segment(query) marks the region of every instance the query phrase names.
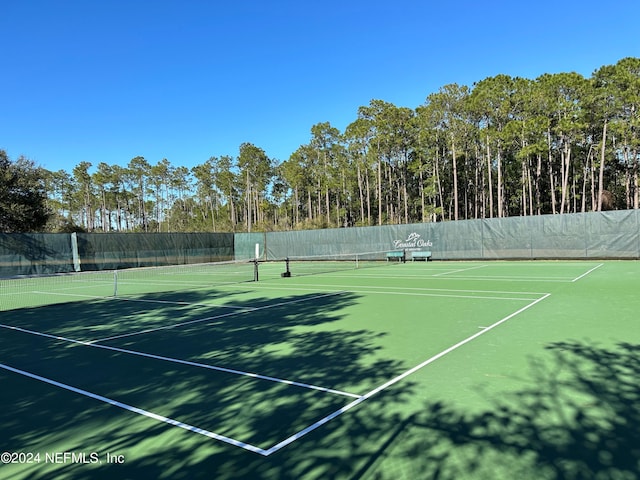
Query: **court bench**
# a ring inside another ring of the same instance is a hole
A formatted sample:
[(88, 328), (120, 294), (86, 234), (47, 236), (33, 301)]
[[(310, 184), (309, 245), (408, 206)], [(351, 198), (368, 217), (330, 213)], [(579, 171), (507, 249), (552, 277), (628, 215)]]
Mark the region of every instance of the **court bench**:
[(412, 259), (413, 262), (417, 259), (422, 259), (426, 261), (430, 261), (432, 257), (432, 252), (428, 251), (417, 251), (411, 253)]
[(386, 258), (388, 262), (391, 259), (396, 259), (401, 262), (405, 262), (405, 252), (403, 251), (390, 251), (386, 253)]

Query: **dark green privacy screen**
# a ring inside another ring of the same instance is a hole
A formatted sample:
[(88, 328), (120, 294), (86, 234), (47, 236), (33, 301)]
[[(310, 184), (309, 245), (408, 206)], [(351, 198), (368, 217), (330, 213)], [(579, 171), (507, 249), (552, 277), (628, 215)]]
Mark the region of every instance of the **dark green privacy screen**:
[(353, 253), (379, 255), (384, 251), (404, 250), (409, 254), (415, 251), (431, 251), (433, 259), (450, 260), (479, 259), (571, 259), (604, 258), (621, 259), (640, 258), (640, 210), (628, 210), (590, 213), (471, 220), (452, 222), (429, 223), (305, 231), (266, 233), (267, 259), (274, 260), (305, 255), (314, 256), (348, 254)]
[(135, 267), (190, 264), (232, 260), (234, 256), (234, 235), (223, 233), (163, 233), (151, 234), (123, 233), (93, 234), (79, 233), (73, 234), (0, 234), (0, 276), (7, 276), (62, 273), (77, 271), (111, 270)]
[(132, 233), (84, 234), (0, 234), (0, 276), (28, 275), (91, 270), (110, 270), (135, 267), (188, 264), (248, 259), (273, 260), (306, 256), (334, 256), (344, 254), (357, 254), (360, 259), (385, 259), (386, 252), (400, 250), (408, 252), (430, 251), (434, 260), (493, 259), (580, 259), (597, 258), (640, 259), (640, 209), (576, 214), (553, 215), (370, 227), (262, 233), (160, 233), (154, 234)]
[[(239, 234), (235, 234), (234, 245), (234, 250), (235, 260), (247, 260), (254, 259), (265, 260), (266, 233), (241, 233)], [(257, 246), (258, 254), (256, 257), (256, 244)]]
[(9, 234), (0, 233), (0, 276), (28, 275), (58, 273), (73, 271), (71, 238), (68, 234), (25, 234), (21, 233)]
[(234, 242), (234, 234), (190, 233), (161, 233), (155, 234), (133, 233), (110, 233), (108, 234), (78, 234), (77, 238), (80, 267), (81, 271), (94, 270), (108, 270), (137, 267), (188, 264), (233, 260)]

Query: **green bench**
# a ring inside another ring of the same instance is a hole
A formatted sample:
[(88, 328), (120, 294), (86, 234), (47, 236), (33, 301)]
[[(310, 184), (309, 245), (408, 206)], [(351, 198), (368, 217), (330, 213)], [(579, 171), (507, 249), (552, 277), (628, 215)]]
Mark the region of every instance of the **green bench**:
[(432, 252), (428, 251), (417, 251), (411, 253), (412, 257), (412, 261), (414, 261), (417, 259), (422, 259), (426, 261), (430, 261), (432, 257)]
[(405, 252), (403, 251), (390, 251), (386, 253), (386, 258), (388, 262), (391, 259), (396, 259), (401, 262), (405, 263)]

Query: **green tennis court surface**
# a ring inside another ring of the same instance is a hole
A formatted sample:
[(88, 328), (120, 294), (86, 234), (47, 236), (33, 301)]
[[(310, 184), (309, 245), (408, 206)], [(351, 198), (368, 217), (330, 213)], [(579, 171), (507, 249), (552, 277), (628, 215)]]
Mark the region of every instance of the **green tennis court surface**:
[(282, 263), (260, 264), (260, 282), (253, 281), (253, 265), (229, 265), (226, 276), (207, 278), (207, 271), (159, 270), (136, 280), (132, 273), (68, 276), (4, 283), (0, 296), (0, 424), (2, 428), (0, 478), (345, 478), (406, 479), (427, 478), (636, 478), (640, 467), (640, 393), (639, 262), (381, 262), (344, 269), (323, 267), (297, 277), (297, 265), (291, 264), (292, 278), (281, 278)]

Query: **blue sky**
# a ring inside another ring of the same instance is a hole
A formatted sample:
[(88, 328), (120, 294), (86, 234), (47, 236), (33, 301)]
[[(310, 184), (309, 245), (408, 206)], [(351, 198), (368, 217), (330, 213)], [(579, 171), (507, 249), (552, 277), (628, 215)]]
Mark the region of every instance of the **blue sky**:
[(589, 77), (596, 69), (629, 56), (640, 57), (640, 36), (637, 28), (640, 8), (638, 0), (505, 2), (487, 1), (431, 2), (427, 0), (368, 1), (330, 0), (321, 1), (107, 0), (1, 0), (0, 7), (0, 147), (15, 161), (21, 154), (49, 170), (70, 170), (81, 161), (125, 165), (138, 154), (153, 164), (166, 157), (175, 166), (194, 167), (212, 156), (237, 155), (240, 144), (247, 141), (265, 150), (268, 156), (284, 162), (300, 145), (309, 143), (311, 126), (327, 121), (342, 131), (356, 118), (358, 108), (376, 98), (414, 109), (429, 95), (448, 83), (468, 84), (499, 74), (535, 78), (544, 73), (575, 71)]

